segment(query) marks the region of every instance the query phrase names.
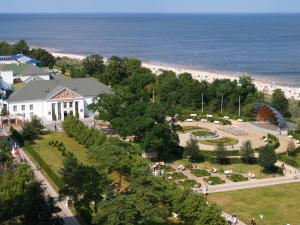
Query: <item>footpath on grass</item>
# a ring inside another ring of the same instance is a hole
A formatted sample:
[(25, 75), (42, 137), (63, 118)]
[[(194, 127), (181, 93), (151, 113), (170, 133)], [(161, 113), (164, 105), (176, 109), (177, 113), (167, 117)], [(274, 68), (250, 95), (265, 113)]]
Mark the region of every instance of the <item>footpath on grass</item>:
[[(57, 192), (49, 182), (46, 178), (36, 166), (35, 164), (22, 148), (19, 149), (21, 155), (23, 156), (28, 163), (28, 164), (31, 168), (34, 174), (35, 178), (38, 182), (42, 183), (45, 189), (45, 194), (49, 195), (55, 199), (57, 199), (59, 195), (58, 194)], [(74, 214), (69, 208), (69, 207), (64, 204), (64, 202), (57, 202), (58, 207), (62, 208), (61, 209), (61, 213), (60, 211), (59, 216), (64, 220), (64, 224), (67, 225), (80, 225)], [(10, 137), (9, 136), (6, 131), (1, 132), (5, 135), (4, 136)]]

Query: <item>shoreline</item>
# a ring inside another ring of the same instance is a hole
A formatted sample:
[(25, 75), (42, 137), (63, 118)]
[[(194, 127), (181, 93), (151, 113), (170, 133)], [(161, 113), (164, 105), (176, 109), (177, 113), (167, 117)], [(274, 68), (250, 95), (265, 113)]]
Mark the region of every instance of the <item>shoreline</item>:
[[(284, 91), (287, 98), (293, 99), (300, 100), (300, 87), (291, 87), (283, 85), (278, 84), (277, 85), (272, 77), (267, 77), (267, 79), (271, 81), (266, 82), (260, 79), (254, 75), (250, 74), (237, 72), (215, 71), (200, 70), (192, 68), (188, 68), (187, 66), (183, 66), (172, 64), (155, 62), (147, 61), (142, 61), (142, 65), (146, 68), (150, 69), (153, 73), (158, 74), (163, 70), (173, 70), (176, 74), (185, 73), (190, 73), (194, 79), (201, 81), (205, 80), (209, 83), (216, 79), (223, 79), (238, 80), (241, 75), (245, 75), (253, 77), (253, 81), (256, 86), (258, 90), (266, 94), (272, 94), (274, 90), (278, 88)], [(54, 52), (50, 51), (51, 54), (56, 57), (67, 57), (79, 60), (83, 60), (86, 56), (84, 55), (68, 53), (62, 53)], [(108, 58), (104, 58), (105, 60)]]

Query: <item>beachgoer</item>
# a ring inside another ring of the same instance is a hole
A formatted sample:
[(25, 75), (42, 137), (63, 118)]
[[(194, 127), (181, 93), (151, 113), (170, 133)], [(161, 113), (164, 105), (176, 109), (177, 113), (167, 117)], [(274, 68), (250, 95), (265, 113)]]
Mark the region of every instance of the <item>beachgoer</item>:
[(251, 225), (256, 225), (255, 219), (253, 217), (250, 224)]

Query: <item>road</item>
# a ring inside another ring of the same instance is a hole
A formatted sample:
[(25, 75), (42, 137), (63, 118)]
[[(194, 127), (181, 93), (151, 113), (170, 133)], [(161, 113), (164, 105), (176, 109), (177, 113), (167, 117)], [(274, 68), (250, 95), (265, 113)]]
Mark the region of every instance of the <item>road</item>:
[[(56, 199), (58, 198), (58, 194), (56, 190), (53, 187), (47, 180), (40, 170), (37, 170), (36, 166), (34, 163), (24, 151), (23, 149), (20, 149), (20, 154), (25, 158), (32, 170), (37, 181), (42, 183), (45, 189), (45, 194), (50, 196)], [(69, 208), (69, 207), (64, 204), (64, 202), (57, 202), (57, 206), (61, 208), (61, 213), (60, 211), (59, 215), (64, 221), (66, 225), (80, 225), (80, 224), (73, 213)], [(2, 133), (3, 135), (8, 137), (8, 135), (3, 129)]]

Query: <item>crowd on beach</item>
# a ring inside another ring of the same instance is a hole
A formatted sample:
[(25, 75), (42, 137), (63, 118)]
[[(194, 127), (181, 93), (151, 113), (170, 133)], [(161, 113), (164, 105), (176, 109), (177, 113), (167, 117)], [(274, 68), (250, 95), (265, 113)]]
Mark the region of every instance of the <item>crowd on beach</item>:
[[(227, 79), (234, 80), (239, 79), (239, 76), (244, 75), (249, 75), (247, 74), (233, 73), (229, 74), (225, 72), (209, 71), (204, 71), (193, 69), (187, 69), (183, 67), (154, 63), (143, 62), (143, 66), (149, 69), (156, 74), (160, 74), (164, 70), (172, 70), (177, 74), (186, 73), (190, 73), (193, 77), (195, 79), (202, 81), (212, 82), (216, 79)], [(261, 81), (257, 79), (254, 79), (254, 83), (259, 91), (268, 94), (272, 94), (275, 89), (281, 89), (285, 94), (287, 98), (293, 99), (300, 100), (300, 87), (294, 87), (279, 85), (274, 82), (274, 80)], [(80, 60), (84, 60), (85, 56), (76, 54), (72, 54), (56, 53), (52, 52), (53, 56), (58, 57), (67, 57)]]

